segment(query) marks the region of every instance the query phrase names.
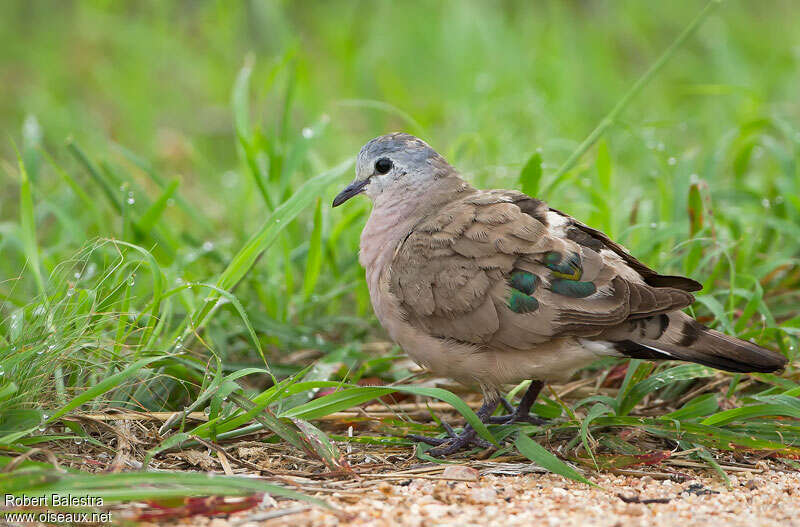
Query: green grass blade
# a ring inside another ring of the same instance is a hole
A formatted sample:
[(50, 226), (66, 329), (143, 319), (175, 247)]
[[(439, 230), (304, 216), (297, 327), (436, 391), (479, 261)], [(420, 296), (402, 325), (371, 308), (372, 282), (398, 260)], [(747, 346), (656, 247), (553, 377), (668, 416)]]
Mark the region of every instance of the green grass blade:
[[(32, 271), (39, 293), (43, 294), (45, 290), (45, 285), (41, 270), (40, 263), (39, 250), (37, 238), (34, 206), (32, 195), (31, 182), (19, 151), (17, 149), (16, 153), (21, 180), (20, 187), (20, 218), (21, 234), (23, 241), (24, 249), (28, 264)], [(16, 145), (14, 147), (16, 151)]]
[(64, 415), (97, 397), (117, 387), (130, 379), (146, 366), (158, 360), (163, 360), (163, 356), (156, 356), (143, 359), (137, 361), (128, 366), (118, 373), (110, 376), (97, 383), (75, 397), (66, 404), (55, 411), (45, 422), (52, 423)]
[(390, 387), (365, 387), (349, 388), (315, 399), (304, 404), (293, 408), (282, 415), (286, 417), (301, 417), (305, 419), (313, 419), (355, 406), (364, 402), (395, 392), (400, 392), (435, 398), (443, 401), (451, 405), (462, 414), (468, 423), (473, 426), (480, 436), (489, 441), (496, 444), (496, 440), (469, 406), (460, 398), (454, 394), (444, 389), (421, 386), (403, 386), (399, 385)]
[(560, 183), (563, 177), (575, 164), (580, 158), (602, 135), (615, 121), (628, 105), (662, 68), (683, 44), (701, 25), (710, 14), (721, 4), (723, 0), (710, 0), (696, 17), (679, 35), (662, 54), (634, 84), (611, 111), (606, 115), (589, 135), (572, 153), (553, 176), (550, 184), (541, 192), (546, 195), (550, 189)]
[(89, 158), (85, 153), (73, 140), (69, 139), (67, 143), (67, 148), (84, 168), (91, 177), (101, 188), (105, 194), (108, 200), (118, 213), (122, 213), (124, 209), (124, 205), (117, 189), (113, 182), (109, 180), (108, 173), (101, 171)]
[(632, 387), (621, 401), (618, 414), (622, 416), (627, 415), (634, 407), (639, 402), (648, 394), (677, 381), (714, 376), (714, 370), (706, 367), (694, 364), (685, 364), (662, 371), (649, 377), (637, 383)]
[(179, 185), (179, 180), (171, 180), (161, 194), (150, 206), (140, 218), (138, 222), (139, 228), (144, 232), (148, 232), (155, 227), (165, 210), (169, 201), (175, 193)]
[(520, 453), (544, 469), (572, 480), (594, 486), (597, 486), (592, 483), (584, 476), (555, 456), (528, 436), (520, 432), (515, 441), (515, 446)]
[(222, 495), (244, 495), (262, 492), (272, 495), (306, 501), (322, 506), (327, 506), (323, 501), (304, 495), (277, 485), (253, 478), (189, 472), (132, 472), (113, 474), (64, 474), (53, 471), (36, 471), (26, 473), (12, 474), (0, 481), (4, 489), (12, 495), (43, 496), (54, 493), (76, 496), (90, 496), (111, 502), (128, 501), (136, 501), (174, 497)]
[(316, 204), (313, 228), (309, 242), (309, 250), (306, 262), (306, 267), (303, 286), (303, 293), (304, 299), (308, 300), (314, 291), (320, 274), (322, 262), (322, 222), (321, 199), (318, 199)]
[[(303, 210), (332, 182), (340, 176), (348, 168), (352, 165), (352, 158), (344, 162), (306, 182), (285, 202), (275, 210), (237, 254), (219, 278), (217, 285), (219, 289), (230, 290), (249, 272), (260, 256), (275, 240), (281, 231)], [(193, 314), (191, 318), (196, 326), (202, 325), (210, 312), (213, 302), (207, 299), (204, 306), (197, 313)]]
[(535, 197), (538, 193), (542, 175), (542, 160), (540, 152), (535, 152), (528, 160), (522, 169), (519, 175), (519, 181), (522, 192), (529, 196)]

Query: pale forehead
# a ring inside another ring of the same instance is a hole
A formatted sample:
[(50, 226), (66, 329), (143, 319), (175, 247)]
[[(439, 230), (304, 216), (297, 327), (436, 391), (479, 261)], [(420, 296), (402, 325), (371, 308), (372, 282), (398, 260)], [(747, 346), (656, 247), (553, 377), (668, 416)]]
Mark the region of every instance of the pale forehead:
[(402, 153), (403, 158), (413, 161), (422, 161), (438, 155), (429, 145), (417, 137), (404, 133), (394, 133), (377, 137), (366, 143), (359, 153), (358, 162), (363, 163), (385, 156), (390, 158), (392, 154)]

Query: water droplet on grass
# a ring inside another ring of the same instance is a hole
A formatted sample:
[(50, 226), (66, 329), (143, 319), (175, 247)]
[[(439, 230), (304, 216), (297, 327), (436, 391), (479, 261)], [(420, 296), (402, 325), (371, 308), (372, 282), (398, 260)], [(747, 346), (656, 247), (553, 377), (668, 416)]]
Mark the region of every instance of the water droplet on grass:
[(667, 163), (668, 161), (668, 165), (672, 166), (676, 165), (677, 161), (678, 160), (674, 157), (669, 157)]
[(211, 251), (214, 247), (214, 246), (213, 242), (209, 241), (205, 241), (202, 245), (203, 250), (207, 252)]
[(24, 120), (22, 129), (23, 135), (26, 141), (35, 145), (41, 141), (42, 131), (40, 124), (36, 116), (32, 114), (27, 114)]
[(306, 139), (311, 139), (314, 135), (314, 131), (310, 127), (306, 127), (302, 129), (302, 136)]
[(226, 171), (222, 177), (222, 183), (224, 187), (228, 188), (232, 188), (236, 186), (238, 181), (238, 174), (233, 171)]
[(761, 202), (762, 206), (765, 208), (770, 208), (771, 205), (769, 199), (767, 198), (763, 198)]

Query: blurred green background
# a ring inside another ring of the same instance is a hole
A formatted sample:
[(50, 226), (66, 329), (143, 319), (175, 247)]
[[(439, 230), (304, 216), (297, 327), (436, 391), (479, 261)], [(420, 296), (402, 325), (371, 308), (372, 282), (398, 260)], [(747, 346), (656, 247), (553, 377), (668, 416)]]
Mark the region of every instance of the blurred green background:
[[(137, 358), (164, 355), (155, 383), (142, 382), (112, 395), (115, 402), (145, 408), (180, 407), (197, 396), (212, 350), (226, 371), (263, 363), (249, 333), (250, 323), (274, 371), (295, 372), (303, 363), (286, 359), (292, 351), (307, 350), (345, 367), (318, 376), (402, 375), (363, 351), (359, 342), (383, 338), (372, 315), (357, 258), (358, 236), (369, 209), (365, 199), (331, 211), (329, 201), (351, 176), (352, 166), (322, 187), (251, 267), (224, 285), (236, 295), (208, 317), (203, 308), (211, 289), (191, 283), (221, 284), (222, 273), (263, 222), (309, 178), (353, 157), (364, 142), (377, 135), (401, 129), (423, 137), (480, 187), (521, 187), (520, 170), (538, 152), (543, 178), (526, 186), (548, 202), (619, 239), (644, 261), (666, 272), (685, 272), (706, 284), (697, 312), (709, 323), (793, 355), (798, 331), (798, 257), (800, 253), (800, 178), (796, 167), (800, 148), (800, 3), (727, 0), (676, 54), (593, 149), (564, 178), (552, 179), (557, 168), (703, 6), (695, 1), (343, 2), (104, 1), (34, 2), (8, 0), (0, 4), (0, 154), (4, 191), (0, 196), (0, 334), (6, 371), (16, 371), (17, 389), (2, 405), (37, 405), (42, 390), (63, 401)], [(97, 238), (126, 241), (153, 253), (152, 262), (144, 252)], [(29, 180), (18, 169), (12, 140), (20, 149)]]

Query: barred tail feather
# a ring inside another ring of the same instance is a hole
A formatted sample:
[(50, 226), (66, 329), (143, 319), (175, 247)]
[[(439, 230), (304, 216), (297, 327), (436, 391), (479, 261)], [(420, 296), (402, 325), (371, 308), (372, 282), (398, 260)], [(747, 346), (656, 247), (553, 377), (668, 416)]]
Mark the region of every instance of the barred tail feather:
[(629, 357), (653, 360), (678, 360), (696, 363), (722, 370), (741, 373), (760, 372), (766, 373), (778, 370), (785, 366), (787, 359), (781, 354), (708, 328), (683, 313), (675, 312), (638, 321), (629, 321), (603, 336), (613, 341), (614, 348), (621, 354)]

